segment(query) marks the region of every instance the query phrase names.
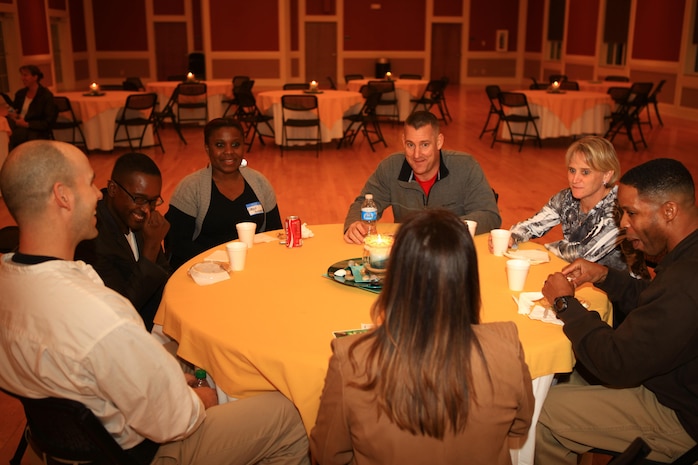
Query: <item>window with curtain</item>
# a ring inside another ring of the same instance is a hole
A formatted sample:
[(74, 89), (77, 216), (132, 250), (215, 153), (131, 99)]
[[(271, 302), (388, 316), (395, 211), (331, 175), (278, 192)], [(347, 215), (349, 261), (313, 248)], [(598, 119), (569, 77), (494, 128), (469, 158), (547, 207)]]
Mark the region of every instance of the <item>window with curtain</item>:
[(631, 0), (607, 0), (606, 5), (605, 13), (604, 34), (603, 38), (605, 53), (602, 55), (603, 59), (603, 64), (620, 66), (625, 65), (626, 59)]
[(564, 25), (566, 0), (550, 0), (549, 5), (548, 25), (547, 48), (547, 59), (557, 61), (561, 60), (562, 50), (562, 44), (564, 33)]

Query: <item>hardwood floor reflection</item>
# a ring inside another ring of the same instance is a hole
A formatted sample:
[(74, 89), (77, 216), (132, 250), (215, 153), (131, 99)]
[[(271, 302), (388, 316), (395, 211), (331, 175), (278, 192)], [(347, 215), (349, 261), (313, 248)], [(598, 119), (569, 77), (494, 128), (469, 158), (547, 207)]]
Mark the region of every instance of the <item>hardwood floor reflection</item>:
[[(343, 222), (347, 209), (379, 162), (388, 155), (401, 150), (401, 129), (400, 125), (384, 124), (382, 128), (389, 147), (376, 146), (376, 153), (372, 151), (360, 135), (354, 146), (337, 150), (334, 144), (326, 144), (317, 159), (314, 150), (286, 152), (282, 158), (278, 148), (268, 142), (264, 147), (256, 140), (247, 158), (250, 166), (262, 172), (274, 186), (281, 216), (297, 215), (312, 228), (313, 224)], [(529, 216), (540, 208), (552, 194), (565, 187), (567, 183), (564, 154), (572, 139), (544, 140), (542, 150), (527, 143), (519, 154), (517, 146), (499, 143), (490, 149), (491, 134), (478, 139), (489, 105), (483, 87), (450, 86), (447, 90), (448, 105), (454, 121), (442, 127), (445, 138), (444, 148), (468, 152), (479, 161), (492, 186), (499, 194), (499, 206), (505, 228)], [(643, 127), (649, 148), (635, 153), (626, 137), (620, 135), (615, 142), (623, 171), (648, 160), (660, 157), (676, 158), (684, 163), (698, 180), (698, 158), (694, 153), (698, 137), (695, 122), (663, 114), (665, 126)], [(143, 149), (158, 163), (163, 175), (163, 197), (166, 203), (177, 183), (186, 175), (206, 165), (207, 161), (203, 146), (203, 132), (199, 127), (184, 127), (183, 132), (189, 144), (184, 145), (170, 127), (162, 131), (163, 143), (167, 152), (163, 153), (157, 148)], [(0, 417), (5, 418), (0, 425), (0, 463), (6, 463), (13, 453), (24, 422), (22, 411), (18, 403), (0, 393)], [(105, 187), (115, 159), (126, 151), (120, 148), (112, 153), (93, 153), (88, 157), (96, 173), (96, 186)], [(0, 200), (0, 227), (14, 223), (7, 211), (4, 201)], [(546, 236), (546, 241), (561, 237), (557, 229)], [(388, 212), (382, 221), (392, 221), (392, 215)], [(594, 463), (606, 463), (599, 458)], [(159, 208), (165, 213), (166, 204)]]

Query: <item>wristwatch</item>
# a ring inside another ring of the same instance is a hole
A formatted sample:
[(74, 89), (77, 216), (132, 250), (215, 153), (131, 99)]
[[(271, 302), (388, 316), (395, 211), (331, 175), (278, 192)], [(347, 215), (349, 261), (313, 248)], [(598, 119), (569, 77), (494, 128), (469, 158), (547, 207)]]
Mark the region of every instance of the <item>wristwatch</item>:
[(567, 310), (568, 306), (568, 299), (573, 299), (574, 296), (567, 295), (569, 296), (562, 296), (558, 297), (554, 300), (553, 309), (558, 319), (560, 314)]

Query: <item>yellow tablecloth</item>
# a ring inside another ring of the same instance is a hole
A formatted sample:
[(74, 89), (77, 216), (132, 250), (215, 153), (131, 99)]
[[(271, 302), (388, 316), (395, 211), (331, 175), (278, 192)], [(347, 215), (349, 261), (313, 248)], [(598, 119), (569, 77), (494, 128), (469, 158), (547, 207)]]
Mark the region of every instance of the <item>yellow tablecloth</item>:
[[(297, 405), (307, 429), (314, 424), (329, 357), (333, 331), (359, 328), (362, 323), (370, 323), (369, 310), (377, 295), (337, 283), (322, 276), (330, 265), (341, 260), (362, 256), (362, 246), (346, 244), (342, 236), (342, 225), (309, 226), (316, 236), (304, 241), (303, 247), (290, 249), (275, 242), (256, 244), (248, 252), (244, 271), (232, 273), (231, 279), (208, 286), (199, 286), (186, 274), (189, 266), (209, 256), (213, 250), (202, 254), (180, 268), (169, 280), (155, 321), (163, 326), (164, 332), (179, 341), (179, 356), (207, 369), (220, 388), (232, 397), (247, 397), (264, 391), (279, 390)], [(506, 284), (505, 257), (495, 257), (487, 251), (487, 235), (476, 236), (483, 304), (482, 321), (515, 321), (518, 327), (532, 377), (571, 371), (574, 361), (570, 343), (559, 326), (532, 320), (519, 314)], [(532, 266), (526, 284), (525, 291), (539, 291), (548, 274), (561, 268), (565, 262), (551, 256), (551, 263)], [(606, 317), (610, 314), (608, 301), (604, 293), (588, 286), (578, 289), (578, 295)], [(392, 230), (395, 226), (380, 224), (381, 230)], [(523, 247), (540, 247), (534, 243)]]

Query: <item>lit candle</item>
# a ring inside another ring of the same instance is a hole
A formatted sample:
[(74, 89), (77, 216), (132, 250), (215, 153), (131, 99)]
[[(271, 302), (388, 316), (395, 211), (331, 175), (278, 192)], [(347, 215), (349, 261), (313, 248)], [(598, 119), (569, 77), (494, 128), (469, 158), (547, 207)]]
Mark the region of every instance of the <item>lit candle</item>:
[(391, 72), (389, 71), (385, 73), (387, 74), (385, 75), (386, 79), (390, 80), (392, 76)]
[(558, 81), (554, 81), (552, 84), (552, 89), (555, 90), (559, 90), (560, 84)]
[(317, 91), (318, 87), (318, 82), (314, 80), (313, 79), (310, 83), (310, 90), (313, 91)]
[(91, 92), (95, 94), (99, 92), (99, 85), (94, 82), (89, 86)]
[(194, 75), (192, 72), (188, 72), (187, 77), (187, 81), (192, 82), (190, 81), (194, 81), (195, 76)]
[(372, 268), (379, 269), (384, 269), (387, 267), (387, 263), (393, 242), (393, 237), (390, 235), (379, 235), (366, 236), (364, 243), (364, 248), (368, 253), (369, 263)]

